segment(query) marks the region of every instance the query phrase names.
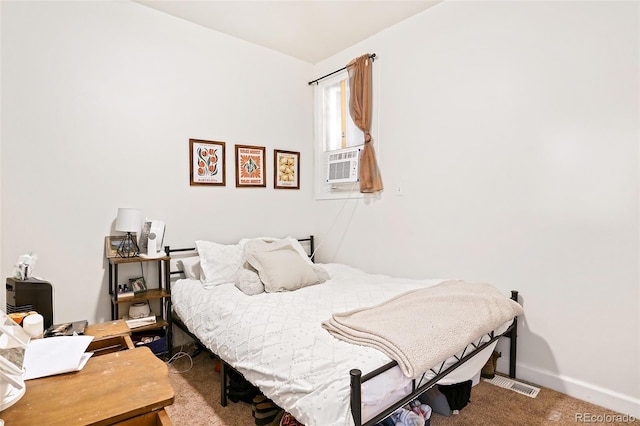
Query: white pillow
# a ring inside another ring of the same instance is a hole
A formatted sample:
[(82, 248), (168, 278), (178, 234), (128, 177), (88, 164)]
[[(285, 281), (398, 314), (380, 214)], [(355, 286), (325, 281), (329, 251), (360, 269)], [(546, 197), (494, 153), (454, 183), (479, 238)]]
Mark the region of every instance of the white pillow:
[(259, 277), (258, 273), (253, 269), (244, 268), (239, 271), (237, 275), (235, 284), (237, 288), (241, 290), (245, 294), (250, 295), (254, 295), (262, 293), (265, 291), (264, 286)]
[(199, 254), (201, 267), (201, 275), (200, 279), (204, 287), (214, 286), (226, 283), (234, 283), (236, 274), (242, 265), (242, 248), (239, 244), (231, 245), (227, 245), (206, 241), (199, 240), (195, 242)]
[(200, 267), (201, 269), (199, 256), (193, 256), (180, 259), (177, 262), (179, 269), (183, 270), (185, 277), (189, 279), (193, 279), (200, 280)]
[(294, 249), (298, 252), (305, 261), (310, 264), (314, 264), (313, 263), (306, 251), (302, 246), (300, 242), (296, 238), (289, 236), (284, 239), (288, 241), (289, 241)]
[(285, 239), (265, 238), (257, 238), (253, 239), (241, 240), (240, 244), (243, 246), (243, 265), (247, 260), (248, 256), (253, 253), (271, 251), (287, 248), (294, 250), (294, 248), (289, 241)]
[[(293, 237), (289, 236), (285, 238), (264, 237), (250, 238), (240, 240), (239, 245), (245, 246), (254, 242), (258, 241), (270, 243), (276, 242), (284, 245), (285, 242), (289, 243), (294, 250), (309, 264), (313, 264), (307, 253), (298, 240)], [(246, 255), (246, 249), (245, 252)]]
[(328, 272), (322, 265), (316, 264), (312, 264), (311, 266), (314, 271), (319, 279), (319, 283), (323, 283), (331, 278)]
[(307, 263), (294, 249), (287, 248), (277, 250), (252, 253), (247, 255), (247, 260), (250, 265), (257, 270), (266, 292), (292, 291), (304, 287), (311, 285), (318, 284), (320, 281), (311, 264)]
[(286, 247), (292, 248), (289, 242), (283, 239), (282, 240), (270, 238), (241, 239), (240, 244), (243, 249), (242, 265), (239, 271), (236, 275), (235, 284), (237, 288), (247, 295), (254, 295), (264, 292), (264, 286), (257, 272), (247, 261), (247, 256), (256, 252), (269, 251), (280, 249)]

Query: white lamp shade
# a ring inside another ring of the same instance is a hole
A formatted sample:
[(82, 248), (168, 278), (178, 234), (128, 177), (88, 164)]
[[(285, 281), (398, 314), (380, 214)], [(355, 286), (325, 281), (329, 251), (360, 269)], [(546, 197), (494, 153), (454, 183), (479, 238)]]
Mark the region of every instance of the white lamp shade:
[(115, 231), (128, 232), (139, 232), (141, 228), (142, 222), (142, 214), (139, 209), (129, 208), (119, 208), (115, 226)]

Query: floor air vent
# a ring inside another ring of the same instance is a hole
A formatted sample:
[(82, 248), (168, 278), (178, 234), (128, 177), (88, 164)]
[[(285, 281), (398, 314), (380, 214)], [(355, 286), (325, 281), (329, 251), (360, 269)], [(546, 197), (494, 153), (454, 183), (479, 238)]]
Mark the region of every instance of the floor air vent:
[(496, 375), (493, 379), (483, 379), (483, 380), (496, 386), (511, 390), (518, 393), (534, 398), (538, 395), (540, 389), (536, 387), (520, 382), (514, 380), (506, 377)]

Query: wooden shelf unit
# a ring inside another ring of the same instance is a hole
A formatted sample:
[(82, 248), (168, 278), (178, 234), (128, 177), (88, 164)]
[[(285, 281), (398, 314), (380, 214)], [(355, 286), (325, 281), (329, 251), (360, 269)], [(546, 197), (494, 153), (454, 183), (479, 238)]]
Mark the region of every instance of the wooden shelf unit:
[(134, 303), (149, 300), (153, 300), (158, 299), (167, 298), (172, 295), (164, 289), (147, 289), (146, 291), (142, 292), (130, 297), (118, 298), (117, 293), (111, 295), (113, 304)]
[[(136, 328), (130, 331), (134, 332), (165, 329), (167, 348), (167, 353), (170, 355), (172, 348), (171, 300), (170, 281), (170, 256), (166, 254), (156, 258), (138, 257), (124, 258), (118, 257), (108, 258), (109, 268), (109, 291), (111, 302), (111, 319), (116, 320), (120, 319), (119, 306), (123, 304), (137, 303), (152, 300), (160, 300), (160, 312), (157, 316), (155, 324)], [(158, 269), (158, 282), (157, 287), (148, 289), (133, 296), (122, 298), (118, 298), (117, 287), (118, 289), (118, 274), (120, 265), (133, 263), (147, 263), (156, 264)]]

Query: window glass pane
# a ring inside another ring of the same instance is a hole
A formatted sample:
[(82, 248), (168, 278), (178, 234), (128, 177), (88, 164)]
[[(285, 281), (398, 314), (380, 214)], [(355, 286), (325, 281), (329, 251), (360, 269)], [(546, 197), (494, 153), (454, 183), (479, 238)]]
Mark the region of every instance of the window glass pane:
[(349, 111), (349, 95), (348, 80), (345, 78), (341, 80), (335, 80), (322, 86), (323, 130), (324, 151), (329, 151), (349, 147), (357, 146), (364, 143), (364, 138), (362, 133), (352, 121)]
[(324, 144), (325, 150), (330, 150), (339, 149), (341, 144), (341, 130), (340, 107), (341, 92), (340, 89), (340, 83), (339, 81), (323, 88), (323, 97), (324, 139)]
[(352, 147), (364, 144), (364, 135), (362, 131), (357, 127), (349, 115), (349, 119), (347, 121), (347, 142), (346, 147)]

